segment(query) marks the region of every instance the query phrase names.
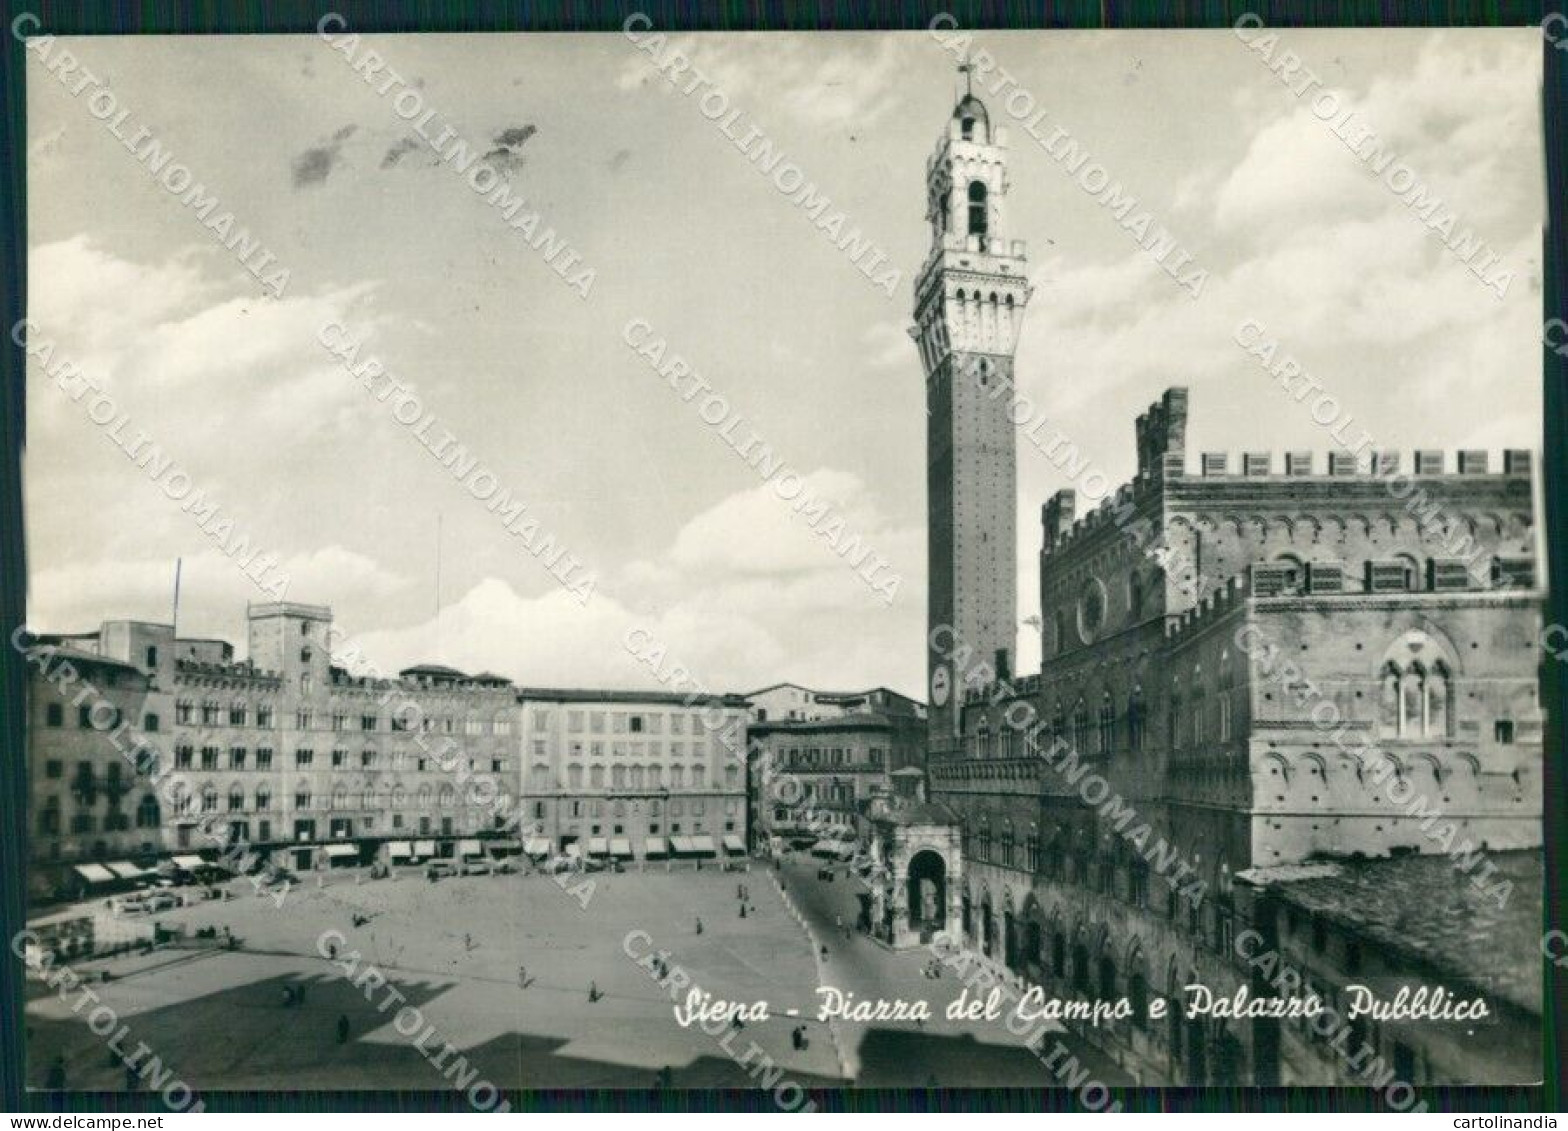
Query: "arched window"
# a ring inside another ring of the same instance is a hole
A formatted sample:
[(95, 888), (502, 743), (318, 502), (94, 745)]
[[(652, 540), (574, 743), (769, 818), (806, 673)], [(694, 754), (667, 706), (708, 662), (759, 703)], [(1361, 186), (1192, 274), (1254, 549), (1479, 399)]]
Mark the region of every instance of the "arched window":
[(1115, 715), (1113, 702), (1110, 694), (1107, 690), (1102, 696), (1098, 720), (1098, 746), (1100, 754), (1110, 754), (1115, 748)]
[(1191, 693), (1191, 738), (1194, 745), (1201, 745), (1207, 737), (1207, 721), (1205, 716), (1207, 707), (1207, 690), (1200, 667), (1194, 671)]
[(1080, 697), (1074, 708), (1072, 720), (1072, 744), (1080, 753), (1089, 750), (1089, 719), (1086, 705)]
[(1232, 737), (1232, 716), (1234, 692), (1234, 676), (1231, 661), (1228, 653), (1222, 654), (1219, 678), (1218, 703), (1219, 737), (1220, 741), (1229, 741)]
[(301, 786), (297, 788), (294, 801), (294, 806), (296, 810), (310, 810), (312, 799), (309, 788), (305, 786)]
[(1129, 696), (1127, 713), (1128, 737), (1129, 747), (1133, 753), (1142, 753), (1145, 743), (1145, 730), (1146, 708), (1141, 685), (1135, 685)]
[(987, 758), (992, 755), (989, 717), (983, 716), (979, 720), (977, 726), (978, 753), (980, 757)]
[(1301, 560), (1293, 554), (1283, 553), (1276, 556), (1275, 564), (1281, 567), (1284, 574), (1281, 585), (1281, 594), (1300, 594), (1303, 590), (1305, 579), (1305, 570)]
[(1414, 736), (1424, 734), (1425, 698), (1423, 690), (1424, 673), (1418, 665), (1404, 671), (1400, 681), (1400, 706), (1398, 732), (1401, 736)]
[(201, 808), (202, 812), (211, 812), (217, 809), (218, 794), (216, 789), (213, 785), (208, 785), (202, 789), (201, 800)]
[(582, 784), (583, 768), (580, 764), (573, 763), (569, 765), (567, 769), (568, 785), (573, 788), (580, 788)]
[(1432, 737), (1447, 737), (1449, 733), (1449, 692), (1450, 684), (1443, 664), (1437, 663), (1428, 677), (1426, 687), (1426, 720), (1425, 735)]
[(1386, 737), (1394, 737), (1399, 735), (1400, 711), (1400, 674), (1398, 668), (1391, 663), (1384, 668), (1381, 680), (1380, 709), (1381, 732)]
[(237, 785), (231, 787), (228, 796), (228, 811), (241, 811), (244, 807), (244, 796), (242, 788)]
[(602, 788), (604, 785), (604, 767), (600, 765), (592, 765), (589, 771), (590, 788)]
[(1144, 582), (1141, 574), (1135, 572), (1130, 575), (1128, 583), (1128, 599), (1130, 615), (1135, 622), (1142, 614), (1145, 596)]
[(257, 811), (266, 811), (270, 809), (271, 805), (271, 795), (270, 788), (264, 784), (257, 787), (255, 795), (255, 807)]
[(983, 242), (987, 234), (987, 187), (982, 181), (973, 181), (968, 187), (968, 235), (980, 237)]
[(160, 823), (160, 817), (159, 806), (155, 796), (147, 793), (140, 801), (137, 812), (137, 828), (157, 828)]
[(1417, 592), (1423, 589), (1420, 562), (1410, 554), (1398, 554), (1396, 559), (1402, 567), (1404, 590), (1412, 592)]

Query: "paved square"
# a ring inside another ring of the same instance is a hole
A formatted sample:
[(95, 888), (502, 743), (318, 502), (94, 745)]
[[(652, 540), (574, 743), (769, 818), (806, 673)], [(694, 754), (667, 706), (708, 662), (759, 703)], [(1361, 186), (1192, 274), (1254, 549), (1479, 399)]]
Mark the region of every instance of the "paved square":
[[(837, 1056), (824, 1028), (814, 1023), (816, 970), (810, 943), (763, 873), (656, 871), (555, 879), (540, 875), (454, 878), (432, 883), (410, 871), (398, 879), (355, 883), (351, 876), (334, 876), (320, 889), (312, 878), (290, 891), (281, 908), (238, 881), (234, 900), (206, 902), (159, 916), (167, 924), (228, 927), (243, 941), (238, 951), (165, 949), (146, 956), (72, 965), (81, 972), (109, 969), (114, 979), (93, 987), (132, 1030), (124, 1043), (145, 1042), (196, 1089), (451, 1086), (392, 1025), (395, 1009), (382, 1013), (316, 947), (323, 930), (341, 932), (340, 960), (352, 951), (381, 970), (439, 1032), (430, 1049), (448, 1042), (499, 1087), (650, 1087), (660, 1067), (672, 1068), (675, 1086), (756, 1086), (714, 1036), (675, 1023), (669, 994), (625, 952), (628, 932), (642, 930), (633, 952), (665, 951), (714, 997), (769, 1001), (776, 1018), (747, 1025), (727, 1043), (739, 1055), (753, 1041), (801, 1085), (839, 1079)], [(59, 997), (34, 982), (29, 990), (30, 1082), (39, 1087), (55, 1054), (65, 1056), (68, 1088), (121, 1088), (125, 1072)], [(791, 1048), (790, 1031), (804, 1021), (815, 1035), (805, 1051)], [(737, 884), (746, 883), (753, 901), (745, 919), (738, 917)], [(286, 984), (306, 987), (302, 1006), (282, 1005)], [(568, 890), (587, 880), (595, 886), (585, 910)], [(350, 1040), (339, 1045), (334, 1027), (340, 1014), (350, 1018)], [(519, 986), (519, 966), (527, 969), (528, 988)], [(590, 1004), (590, 982), (603, 996)]]

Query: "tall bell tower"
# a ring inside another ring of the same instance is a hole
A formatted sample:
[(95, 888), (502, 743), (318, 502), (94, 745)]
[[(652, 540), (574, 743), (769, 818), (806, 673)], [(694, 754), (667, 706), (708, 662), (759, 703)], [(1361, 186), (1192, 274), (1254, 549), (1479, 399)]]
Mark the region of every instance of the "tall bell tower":
[(964, 691), (998, 675), (1011, 677), (1016, 640), (1016, 436), (1010, 417), (1015, 348), (1029, 293), (1024, 242), (1006, 238), (1005, 206), (1008, 184), (1004, 132), (992, 125), (985, 105), (970, 91), (958, 102), (927, 166), (928, 216), (933, 246), (915, 284), (915, 335), (925, 373), (928, 416), (929, 753), (937, 757), (956, 752)]

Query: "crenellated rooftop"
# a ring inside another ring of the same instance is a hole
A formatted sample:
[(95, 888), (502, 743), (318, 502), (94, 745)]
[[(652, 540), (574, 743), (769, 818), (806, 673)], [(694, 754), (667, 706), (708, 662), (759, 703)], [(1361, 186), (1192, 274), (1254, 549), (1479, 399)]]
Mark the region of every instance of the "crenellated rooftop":
[(1410, 485), (1410, 490), (1391, 494), (1391, 503), (1399, 507), (1416, 486), (1432, 492), (1434, 483), (1459, 487), (1486, 482), (1529, 482), (1533, 469), (1533, 453), (1524, 449), (1503, 449), (1499, 466), (1486, 449), (1462, 449), (1451, 454), (1438, 449), (1414, 449), (1408, 471), (1397, 450), (1371, 450), (1364, 455), (1335, 449), (1322, 454), (1309, 451), (1246, 452), (1235, 463), (1228, 452), (1201, 452), (1195, 474), (1187, 473), (1185, 443), (1188, 397), (1185, 388), (1171, 388), (1137, 420), (1138, 473), (1082, 516), (1077, 514), (1077, 491), (1061, 489), (1042, 506), (1043, 553), (1057, 554), (1113, 522), (1125, 522), (1145, 504), (1175, 488), (1200, 490), (1209, 485), (1247, 491), (1281, 488), (1281, 498), (1307, 484), (1323, 488)]

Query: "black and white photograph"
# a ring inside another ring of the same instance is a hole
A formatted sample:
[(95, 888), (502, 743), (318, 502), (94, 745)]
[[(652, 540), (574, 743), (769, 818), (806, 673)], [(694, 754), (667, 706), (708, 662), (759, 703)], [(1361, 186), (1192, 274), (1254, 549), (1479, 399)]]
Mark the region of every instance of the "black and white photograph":
[(1514, 1086), (1544, 1100), (1568, 938), (1547, 891), (1561, 789), (1555, 695), (1568, 629), (1551, 618), (1544, 358), (1568, 357), (1568, 315), (1551, 307), (1545, 59), (1568, 44), (1568, 19), (1507, 27), (1286, 27), (1260, 7), (1205, 28), (985, 29), (938, 10), (898, 31), (697, 30), (632, 7), (595, 32), (388, 31), (325, 7), (290, 35), (61, 34), (31, 11), (9, 25), (25, 98), (15, 162), (25, 300), (10, 327), (20, 528), (7, 530), (6, 715), (15, 724), (18, 842), (3, 845), (22, 919), (8, 933), (21, 1109), (220, 1113), (229, 1094), (414, 1092), (472, 1112), (526, 1111), (529, 1092), (619, 1093), (622, 1108), (655, 1110), (683, 1094), (746, 1093), (751, 1111), (843, 1111), (847, 1089), (900, 1089), (901, 1106), (964, 1089), (1031, 1089), (1065, 1110), (1125, 1114), (1167, 1090), (1346, 1089), (1380, 1112), (1447, 1112), (1433, 1088)]

